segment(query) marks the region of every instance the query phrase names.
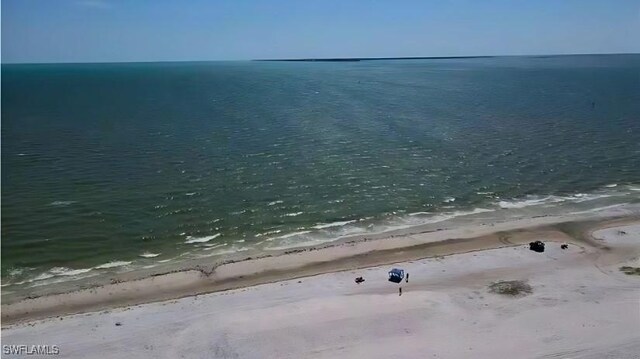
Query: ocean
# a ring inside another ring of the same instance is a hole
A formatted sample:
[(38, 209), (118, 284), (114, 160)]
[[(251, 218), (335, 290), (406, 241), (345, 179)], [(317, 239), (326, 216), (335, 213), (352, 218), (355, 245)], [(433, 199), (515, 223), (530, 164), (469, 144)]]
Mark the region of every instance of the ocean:
[(581, 213), (640, 201), (640, 55), (568, 56), (338, 62), (222, 62), (2, 65), (2, 295), (102, 275), (111, 275), (200, 258), (219, 260), (249, 253), (261, 253), (298, 246), (329, 242), (345, 236), (478, 216), (484, 221), (571, 212)]

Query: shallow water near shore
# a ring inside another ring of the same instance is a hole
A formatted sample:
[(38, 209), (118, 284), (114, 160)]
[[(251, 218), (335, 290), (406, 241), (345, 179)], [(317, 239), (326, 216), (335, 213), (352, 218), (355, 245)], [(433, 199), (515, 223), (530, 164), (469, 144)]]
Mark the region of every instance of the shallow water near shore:
[(204, 257), (217, 260), (328, 242), (338, 238), (432, 223), (434, 228), (450, 226), (460, 221), (489, 222), (514, 218), (589, 212), (640, 201), (640, 55), (613, 55), (605, 56), (529, 57), (341, 63), (204, 63), (32, 65), (2, 65), (2, 279), (3, 293), (98, 276), (105, 276)]

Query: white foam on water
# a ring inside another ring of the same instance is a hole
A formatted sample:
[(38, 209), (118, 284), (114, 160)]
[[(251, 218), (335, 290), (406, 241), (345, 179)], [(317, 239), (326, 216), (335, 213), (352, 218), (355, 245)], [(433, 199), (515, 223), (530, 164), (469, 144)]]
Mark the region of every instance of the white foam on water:
[(498, 206), (504, 209), (518, 209), (538, 205), (557, 202), (562, 201), (561, 199), (555, 198), (551, 196), (540, 198), (533, 198), (521, 200), (517, 200), (501, 201), (498, 202)]
[(406, 222), (409, 218), (406, 217), (399, 220), (404, 220), (406, 224), (402, 225), (390, 225), (385, 231), (396, 229), (403, 229), (408, 228), (419, 225), (437, 223), (460, 217), (482, 213), (492, 212), (496, 211), (494, 209), (480, 208), (476, 208), (469, 211), (459, 211), (439, 213), (427, 212), (420, 212), (410, 213), (407, 215), (412, 217), (421, 216), (425, 216), (425, 218), (420, 218), (416, 220), (411, 220), (408, 222)]
[(78, 269), (72, 269), (64, 267), (55, 267), (51, 269), (50, 268), (49, 273), (53, 274), (53, 276), (73, 276), (81, 274), (86, 273), (92, 270), (92, 268)]
[(419, 212), (409, 213), (408, 216), (419, 216), (423, 215), (430, 216), (430, 220), (425, 221), (424, 223), (434, 223), (453, 218), (463, 216), (489, 212), (493, 212), (496, 210), (492, 209), (480, 208), (476, 208), (469, 211), (459, 211), (439, 213), (435, 212)]
[(579, 203), (617, 196), (622, 196), (626, 194), (621, 192), (617, 193), (613, 193), (592, 193), (588, 194), (582, 193), (566, 196), (556, 196), (552, 195), (543, 197), (535, 196), (529, 196), (524, 199), (501, 200), (496, 204), (503, 209), (519, 209), (532, 206), (545, 205), (566, 202)]
[(595, 200), (605, 198), (613, 197), (615, 195), (611, 194), (584, 194), (580, 193), (573, 196), (569, 197), (568, 196), (568, 200), (575, 203), (579, 203), (587, 201)]
[(412, 216), (427, 215), (431, 215), (435, 213), (429, 212), (412, 212), (414, 213), (410, 213), (407, 215)]
[(12, 285), (20, 285), (37, 281), (39, 281), (44, 280), (55, 277), (53, 276), (55, 275), (48, 272), (44, 273), (42, 273), (37, 276), (34, 278), (14, 283), (7, 283), (2, 285), (2, 287)]
[(617, 187), (617, 184), (616, 183), (612, 183), (612, 184), (605, 185), (606, 188), (612, 188)]
[(268, 231), (256, 234), (255, 237), (259, 237), (267, 235), (276, 234), (283, 232), (280, 230), (271, 230), (273, 231)]
[(105, 269), (124, 266), (131, 264), (131, 262), (129, 261), (113, 261), (94, 267), (96, 269)]
[(283, 202), (282, 200), (277, 200), (275, 201), (270, 202), (266, 205), (270, 206), (274, 206), (273, 205), (284, 203)]
[[(27, 282), (43, 280), (54, 277), (54, 275), (49, 273), (43, 273), (28, 281), (24, 281)], [(16, 284), (18, 284), (17, 282)]]
[(442, 202), (447, 203), (451, 203), (455, 201), (457, 199), (454, 197), (448, 197)]
[(183, 243), (187, 244), (196, 243), (204, 243), (214, 239), (220, 236), (222, 234), (218, 233), (210, 236), (201, 237), (197, 237), (189, 236), (185, 239), (188, 239)]
[(201, 245), (204, 247), (217, 247), (227, 245), (229, 244), (226, 242), (221, 242), (223, 243), (208, 244), (208, 243)]
[(229, 245), (226, 243), (221, 243), (219, 244), (211, 245), (207, 245), (205, 249), (204, 247), (204, 250), (211, 250), (222, 247)]
[[(57, 283), (69, 280), (70, 277), (76, 277), (73, 279), (78, 279), (86, 277), (80, 275), (90, 272), (94, 269), (103, 269), (123, 266), (131, 263), (132, 262), (114, 261), (91, 268), (87, 268), (73, 269), (65, 267), (54, 267), (45, 272), (38, 275), (34, 278), (15, 283), (11, 283), (8, 285), (18, 285), (36, 282), (30, 286), (35, 287)], [(96, 274), (89, 274), (89, 277)]]
[(28, 287), (36, 287), (52, 285), (52, 284), (64, 282), (72, 280), (77, 280), (90, 277), (97, 275), (89, 273), (85, 275), (82, 275), (77, 273), (72, 275), (54, 276), (53, 278), (49, 278), (44, 280), (37, 281), (33, 281), (33, 283)]
[[(310, 236), (303, 236), (313, 232), (308, 230), (290, 233), (282, 236), (267, 239), (267, 241), (276, 241), (274, 245), (266, 247), (265, 250), (274, 251), (316, 245), (333, 242), (342, 238), (352, 235), (368, 233), (375, 234), (383, 233), (388, 231), (413, 227), (424, 224), (435, 223), (463, 216), (481, 213), (494, 212), (494, 209), (476, 208), (474, 210), (468, 211), (460, 211), (441, 213), (418, 212), (409, 214), (403, 217), (394, 217), (395, 223), (391, 223), (387, 225), (376, 225), (377, 229), (372, 229), (373, 223), (368, 227), (350, 226), (343, 224), (345, 230), (331, 237), (322, 236), (314, 237), (313, 234)], [(422, 218), (415, 218), (416, 216), (426, 214), (430, 217)], [(289, 238), (294, 237), (301, 237), (294, 240)], [(414, 219), (409, 221), (411, 215)], [(349, 221), (353, 223), (358, 221)]]
[(17, 276), (23, 273), (24, 269), (25, 268), (18, 268), (16, 269), (11, 269), (8, 274), (10, 275), (8, 276)]
[(248, 248), (229, 248), (231, 249), (227, 249), (215, 251), (205, 256), (200, 256), (200, 258), (215, 256), (226, 254), (232, 254), (240, 252), (248, 251), (250, 249)]
[(162, 253), (157, 253), (145, 252), (141, 254), (138, 256), (145, 258), (154, 258), (160, 255)]
[(28, 270), (32, 270), (32, 268), (13, 268), (8, 271), (8, 275), (11, 277), (19, 276), (20, 275), (26, 271)]
[(48, 204), (51, 206), (60, 206), (58, 207), (68, 206), (74, 203), (76, 203), (76, 201), (55, 201)]
[(292, 213), (288, 213), (282, 216), (285, 217), (293, 217), (298, 216), (304, 213), (305, 212), (294, 212)]
[(306, 230), (308, 231), (302, 231), (289, 233), (285, 235), (277, 237), (275, 237), (267, 239), (267, 241), (279, 240), (288, 238), (292, 237), (307, 234), (312, 232), (310, 231)]
[(312, 227), (312, 228), (317, 229), (322, 229), (334, 227), (339, 227), (347, 225), (356, 222), (356, 220), (349, 220), (347, 221), (339, 221), (330, 223), (318, 224)]

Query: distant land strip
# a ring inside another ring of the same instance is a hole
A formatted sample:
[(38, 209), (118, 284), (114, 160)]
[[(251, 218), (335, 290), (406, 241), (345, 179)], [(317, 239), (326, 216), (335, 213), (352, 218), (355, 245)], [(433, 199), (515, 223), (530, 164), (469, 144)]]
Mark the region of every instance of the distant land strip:
[(298, 62), (348, 62), (369, 61), (392, 60), (426, 60), (459, 59), (495, 58), (502, 57), (518, 57), (541, 58), (567, 57), (570, 56), (596, 56), (619, 55), (640, 55), (640, 53), (605, 53), (601, 54), (579, 53), (574, 54), (566, 54), (530, 55), (493, 55), (471, 56), (431, 56), (409, 57), (364, 57), (342, 58), (310, 58), (288, 59), (254, 59), (250, 61), (275, 61)]
[(486, 58), (492, 58), (498, 56), (440, 56), (436, 57), (378, 57), (356, 58), (313, 58), (291, 59), (255, 59), (251, 61), (277, 61), (300, 62), (346, 62), (369, 61), (392, 60), (420, 60), (431, 59), (435, 60), (440, 59), (463, 59)]

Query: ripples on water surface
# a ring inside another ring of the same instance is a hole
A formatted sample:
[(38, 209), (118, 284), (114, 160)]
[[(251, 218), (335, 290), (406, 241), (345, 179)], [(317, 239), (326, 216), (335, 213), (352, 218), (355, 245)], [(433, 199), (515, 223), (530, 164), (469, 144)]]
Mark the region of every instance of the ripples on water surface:
[(539, 204), (581, 203), (581, 196), (611, 196), (613, 203), (638, 201), (640, 176), (640, 55), (325, 63), (280, 63), (274, 62), (42, 65), (2, 65), (2, 285), (55, 279), (147, 266), (180, 256), (223, 255), (252, 247), (273, 248), (330, 239), (342, 235), (439, 220), (467, 212), (506, 211)]

